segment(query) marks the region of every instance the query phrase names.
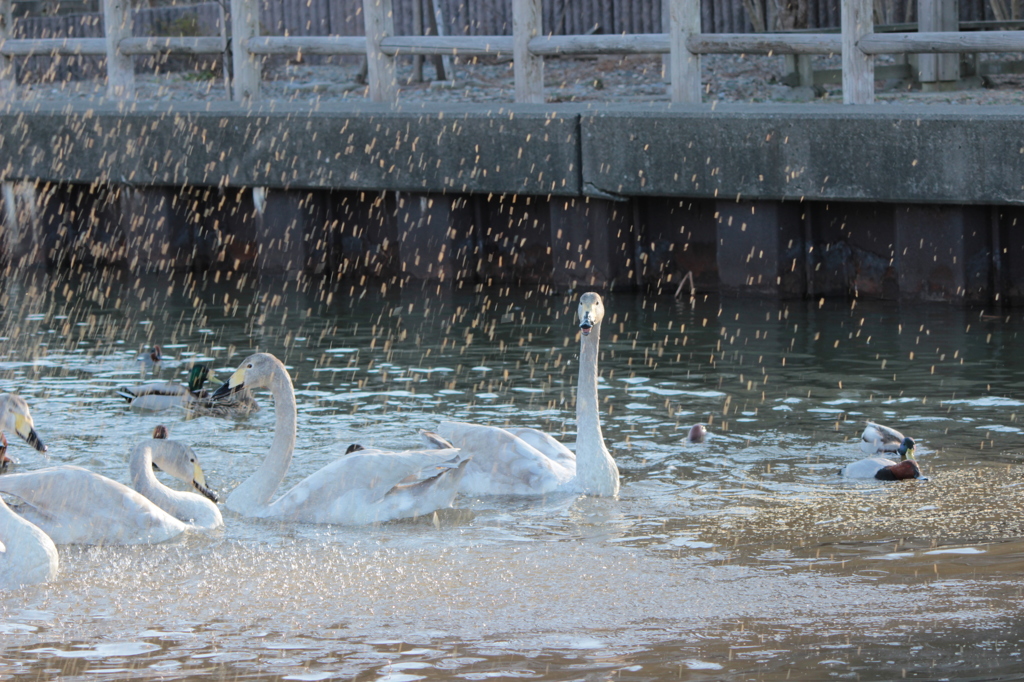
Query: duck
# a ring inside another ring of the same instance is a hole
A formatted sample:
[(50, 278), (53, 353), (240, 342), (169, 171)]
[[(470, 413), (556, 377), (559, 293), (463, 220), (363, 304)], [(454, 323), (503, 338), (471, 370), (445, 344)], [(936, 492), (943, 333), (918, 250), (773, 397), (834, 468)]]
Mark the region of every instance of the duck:
[[(444, 439), (471, 457), (460, 485), (460, 493), (473, 496), (503, 495), (528, 496), (567, 493), (615, 497), (620, 491), (619, 469), (604, 442), (598, 404), (598, 365), (600, 332), (605, 310), (602, 297), (596, 291), (581, 294), (578, 306), (579, 329), (581, 335), (576, 409), (577, 434), (574, 452), (551, 436), (539, 430), (525, 427), (509, 428), (452, 421), (442, 421), (435, 431)], [(427, 446), (437, 446), (426, 439)]]
[(922, 473), (918, 464), (914, 457), (915, 441), (911, 438), (905, 436), (895, 452), (900, 455), (901, 459), (898, 463), (890, 459), (876, 456), (863, 459), (844, 466), (839, 472), (840, 475), (849, 478), (887, 480), (885, 481), (900, 480), (912, 478), (926, 480)]
[(896, 430), (883, 425), (868, 421), (861, 437), (860, 447), (867, 455), (883, 455), (887, 453), (894, 453), (899, 450), (905, 438), (903, 434)]
[(125, 399), (131, 408), (146, 411), (161, 411), (179, 407), (186, 410), (188, 417), (208, 416), (227, 417), (245, 417), (259, 410), (259, 406), (248, 391), (241, 391), (219, 400), (212, 400), (212, 392), (203, 389), (204, 384), (214, 373), (205, 365), (195, 365), (189, 372), (187, 386), (171, 382), (151, 382), (117, 389), (117, 394)]
[(107, 545), (155, 544), (175, 538), (191, 528), (216, 528), (223, 524), (219, 510), (194, 493), (175, 491), (158, 481), (152, 471), (154, 460), (160, 468), (181, 478), (209, 497), (216, 497), (206, 486), (205, 477), (191, 449), (173, 440), (150, 439), (138, 444), (132, 451), (129, 462), (129, 472), (135, 489), (79, 466), (64, 465), (0, 477), (0, 492), (13, 496), (21, 502), (13, 508), (19, 515), (39, 528), (56, 544)]
[[(47, 582), (57, 575), (59, 568), (59, 557), (54, 541), (36, 525), (18, 515), (0, 497), (0, 590), (9, 590), (22, 586)], [(0, 398), (0, 429), (16, 433), (38, 450), (45, 451), (45, 447), (35, 431), (27, 404), (21, 397), (4, 393)], [(0, 432), (6, 450), (7, 444), (6, 437)]]
[(687, 441), (691, 443), (702, 443), (706, 440), (707, 430), (703, 424), (695, 424), (690, 429), (687, 436)]
[(140, 367), (143, 377), (148, 371), (159, 372), (163, 358), (162, 353), (162, 349), (160, 345), (154, 344), (148, 352), (144, 351), (138, 355), (136, 361), (140, 363)]
[(215, 400), (242, 389), (269, 389), (273, 397), (275, 416), (274, 435), (268, 452), (259, 468), (228, 495), (224, 506), (243, 516), (322, 524), (360, 525), (422, 516), (452, 505), (468, 461), (466, 455), (455, 449), (390, 451), (374, 448), (356, 449), (311, 474), (279, 497), (274, 497), (291, 464), (297, 436), (296, 401), (292, 381), (283, 363), (271, 353), (256, 353), (247, 358), (213, 396)]

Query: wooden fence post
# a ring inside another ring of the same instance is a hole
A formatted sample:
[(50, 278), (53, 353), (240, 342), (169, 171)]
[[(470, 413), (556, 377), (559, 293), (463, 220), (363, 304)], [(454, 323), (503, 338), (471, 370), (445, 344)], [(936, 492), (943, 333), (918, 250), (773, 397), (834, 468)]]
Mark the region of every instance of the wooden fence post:
[(521, 103), (544, 103), (544, 64), (543, 57), (531, 54), (529, 50), (529, 43), (531, 39), (542, 35), (542, 0), (515, 0), (512, 4), (513, 18), (513, 66), (515, 86), (515, 101)]
[(106, 46), (107, 76), (107, 96), (114, 98), (132, 98), (135, 93), (134, 64), (132, 56), (123, 54), (119, 49), (121, 40), (132, 37), (132, 21), (130, 0), (103, 0), (104, 33)]
[(398, 94), (395, 58), (384, 53), (381, 48), (381, 39), (395, 35), (392, 0), (363, 0), (363, 9), (367, 49), (367, 76), (371, 101), (379, 102), (396, 103)]
[[(922, 90), (935, 90), (948, 87), (960, 79), (960, 54), (919, 54), (918, 59), (918, 78), (922, 85)], [(959, 15), (957, 0), (918, 0), (918, 19), (920, 32), (959, 31)]]
[(702, 102), (700, 56), (690, 51), (687, 42), (690, 36), (699, 36), (701, 32), (701, 9), (700, 0), (662, 0), (669, 3), (669, 43), (670, 47), (671, 101), (683, 103), (698, 103)]
[(261, 66), (260, 57), (250, 52), (248, 48), (248, 41), (259, 35), (259, 0), (231, 0), (230, 8), (231, 16), (232, 93), (234, 100), (240, 102), (251, 102), (260, 99), (261, 77)]
[[(0, 54), (0, 100), (7, 101), (13, 101), (16, 94), (17, 83), (13, 60)], [(4, 42), (13, 34), (13, 0), (0, 0), (0, 43)]]
[(842, 0), (841, 13), (842, 35), (842, 84), (844, 104), (871, 104), (874, 100), (874, 56), (866, 54), (858, 48), (857, 43), (863, 37), (873, 33), (873, 0)]

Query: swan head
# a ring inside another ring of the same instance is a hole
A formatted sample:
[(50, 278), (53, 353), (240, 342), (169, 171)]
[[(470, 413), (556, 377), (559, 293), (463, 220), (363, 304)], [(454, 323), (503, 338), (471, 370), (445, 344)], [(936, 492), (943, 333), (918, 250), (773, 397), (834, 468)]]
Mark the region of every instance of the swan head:
[(604, 313), (603, 301), (600, 295), (594, 292), (588, 292), (581, 295), (578, 307), (578, 314), (580, 322), (580, 329), (583, 336), (587, 336), (591, 332), (592, 328), (599, 325), (603, 319)]
[(190, 486), (216, 504), (219, 498), (216, 492), (207, 486), (205, 475), (196, 455), (192, 448), (181, 442), (163, 439), (154, 439), (151, 450), (153, 465)]
[(280, 360), (268, 353), (257, 353), (247, 357), (226, 382), (219, 387), (210, 398), (216, 400), (245, 389), (269, 388), (273, 377), (279, 370), (287, 376), (287, 372)]
[(901, 461), (914, 460), (914, 453), (916, 445), (915, 441), (909, 437), (905, 437), (896, 452), (901, 456)]
[(0, 416), (0, 432), (14, 432), (39, 452), (46, 452), (47, 448), (43, 443), (34, 429), (34, 425), (27, 402), (18, 395), (10, 394), (4, 394), (0, 396), (3, 401)]

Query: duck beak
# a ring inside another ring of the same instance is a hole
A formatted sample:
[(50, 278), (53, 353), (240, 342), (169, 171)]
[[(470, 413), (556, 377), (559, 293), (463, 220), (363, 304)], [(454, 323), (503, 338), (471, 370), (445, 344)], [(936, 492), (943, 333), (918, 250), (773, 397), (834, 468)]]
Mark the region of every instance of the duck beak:
[(219, 497), (215, 491), (207, 487), (204, 473), (200, 465), (197, 462), (194, 466), (193, 487), (204, 496), (216, 504), (219, 500)]
[(16, 415), (15, 420), (15, 427), (16, 433), (35, 449), (40, 452), (46, 452), (47, 448), (39, 437), (30, 421), (21, 415)]
[(227, 382), (223, 384), (215, 391), (211, 397), (214, 400), (225, 397), (242, 389), (244, 385), (244, 380), (246, 371), (246, 367), (239, 367), (231, 376)]

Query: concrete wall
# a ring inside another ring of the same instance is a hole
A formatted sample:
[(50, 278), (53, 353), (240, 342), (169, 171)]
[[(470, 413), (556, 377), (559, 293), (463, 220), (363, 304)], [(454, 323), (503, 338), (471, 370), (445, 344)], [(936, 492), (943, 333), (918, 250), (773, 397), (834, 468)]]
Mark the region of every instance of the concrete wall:
[(386, 280), (624, 288), (639, 286), (672, 293), (689, 273), (700, 290), (773, 297), (857, 296), (952, 301), (1020, 300), (1024, 293), (1024, 172), (1024, 118), (1001, 107), (832, 107), (820, 105), (705, 107), (659, 105), (594, 110), (569, 106), (461, 107), (459, 113), (420, 107), (393, 110), (365, 103), (312, 109), (276, 103), (251, 111), (224, 104), (161, 106), (137, 104), (130, 111), (96, 105), (11, 107), (0, 109), (0, 174), (5, 256), (16, 265), (62, 268), (78, 263), (146, 270), (224, 269)]

